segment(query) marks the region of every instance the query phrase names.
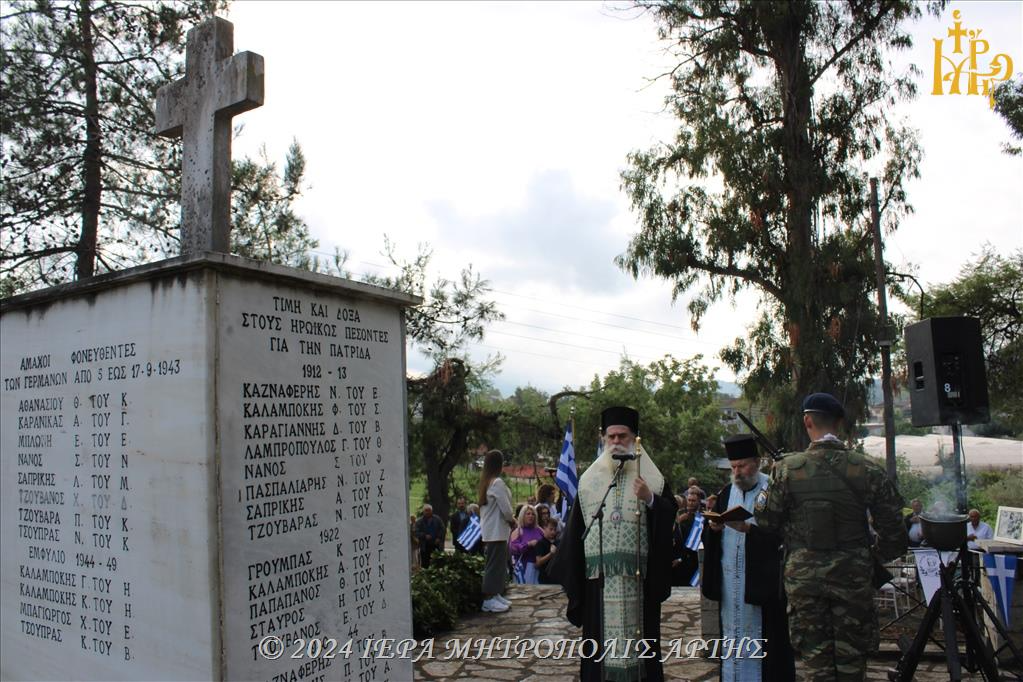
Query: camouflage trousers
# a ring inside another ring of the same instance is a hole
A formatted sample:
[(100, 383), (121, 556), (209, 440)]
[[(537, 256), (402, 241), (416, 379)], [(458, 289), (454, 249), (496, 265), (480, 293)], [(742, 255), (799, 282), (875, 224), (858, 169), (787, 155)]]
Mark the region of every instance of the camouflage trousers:
[(862, 561), (836, 561), (832, 553), (830, 560), (821, 560), (819, 556), (800, 561), (798, 556), (790, 556), (785, 569), (785, 583), (791, 640), (797, 655), (797, 670), (799, 679), (809, 681), (858, 681), (864, 679), (868, 655), (877, 650), (879, 636), (869, 562), (862, 566)]

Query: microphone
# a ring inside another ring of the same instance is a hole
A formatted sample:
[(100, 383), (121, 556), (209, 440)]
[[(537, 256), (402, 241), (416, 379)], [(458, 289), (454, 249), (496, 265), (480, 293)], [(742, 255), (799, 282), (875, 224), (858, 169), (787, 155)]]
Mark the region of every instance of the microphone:
[(620, 462), (635, 460), (636, 458), (636, 453), (623, 452), (619, 453), (612, 454), (612, 459)]

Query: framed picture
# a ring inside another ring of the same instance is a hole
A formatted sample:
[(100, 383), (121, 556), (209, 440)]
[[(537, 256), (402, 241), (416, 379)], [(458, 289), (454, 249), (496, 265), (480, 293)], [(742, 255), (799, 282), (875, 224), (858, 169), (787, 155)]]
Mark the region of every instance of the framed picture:
[(1023, 544), (1023, 508), (1000, 506), (998, 509), (996, 525), (994, 533), (994, 539), (1015, 544)]

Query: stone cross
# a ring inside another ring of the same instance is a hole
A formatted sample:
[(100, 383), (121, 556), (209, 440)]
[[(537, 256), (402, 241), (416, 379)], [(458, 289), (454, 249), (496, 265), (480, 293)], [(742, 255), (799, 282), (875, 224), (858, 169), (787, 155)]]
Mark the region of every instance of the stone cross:
[(262, 55), (245, 51), (233, 56), (233, 24), (218, 16), (189, 30), (187, 37), (185, 77), (158, 89), (156, 104), (156, 133), (169, 137), (182, 137), (181, 220), (181, 254), (188, 255), (209, 251), (229, 252), (232, 116), (263, 105), (264, 91), (264, 67)]

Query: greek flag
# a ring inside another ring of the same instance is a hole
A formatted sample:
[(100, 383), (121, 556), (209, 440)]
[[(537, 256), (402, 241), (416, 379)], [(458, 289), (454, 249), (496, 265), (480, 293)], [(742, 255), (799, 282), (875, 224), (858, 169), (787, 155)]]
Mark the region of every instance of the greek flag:
[(689, 582), (689, 586), (694, 587), (699, 586), (700, 582), (700, 573), (699, 569), (696, 569), (691, 577)]
[(996, 599), (998, 609), (1002, 617), (1005, 627), (1009, 627), (1009, 614), (1018, 559), (1016, 555), (998, 554), (989, 554), (985, 553), (983, 558), (987, 576), (991, 583)]
[(566, 428), (564, 439), (557, 472), (555, 478), (556, 483), (563, 493), (562, 497), (563, 503), (562, 518), (567, 518), (566, 513), (569, 505), (571, 505), (578, 493), (578, 480), (573, 441), (572, 426), (571, 421)]
[(701, 540), (704, 521), (703, 515), (698, 511), (694, 517), (690, 531), (685, 542), (685, 547), (690, 550), (694, 551), (698, 551)]
[(518, 584), (523, 584), (526, 582), (525, 575), (525, 562), (519, 557), (514, 560), (513, 569), (514, 582)]
[(471, 551), (481, 537), (481, 527), (479, 521), (479, 517), (475, 515), (471, 515), (467, 526), (455, 541), (467, 551)]

